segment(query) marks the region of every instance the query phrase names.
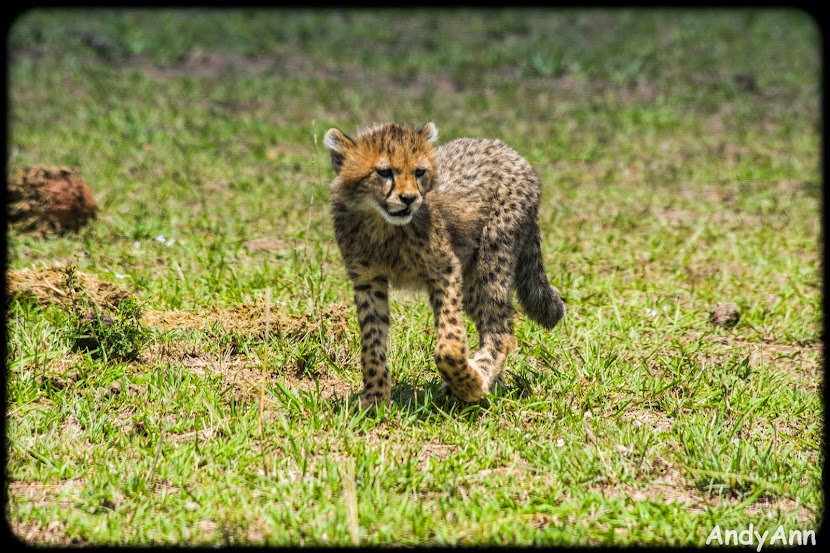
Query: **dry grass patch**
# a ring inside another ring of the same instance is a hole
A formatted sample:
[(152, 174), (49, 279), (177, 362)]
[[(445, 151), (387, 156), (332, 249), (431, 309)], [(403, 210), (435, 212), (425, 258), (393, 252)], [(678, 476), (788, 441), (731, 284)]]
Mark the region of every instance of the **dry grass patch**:
[[(7, 297), (12, 298), (18, 295), (31, 297), (39, 305), (47, 305), (51, 303), (58, 303), (68, 308), (72, 303), (73, 291), (69, 289), (68, 273), (72, 268), (58, 266), (48, 268), (26, 269), (8, 271), (6, 278), (6, 285)], [(130, 292), (117, 285), (78, 271), (74, 271), (74, 278), (81, 289), (99, 306), (111, 309), (116, 308), (119, 303), (131, 296)]]

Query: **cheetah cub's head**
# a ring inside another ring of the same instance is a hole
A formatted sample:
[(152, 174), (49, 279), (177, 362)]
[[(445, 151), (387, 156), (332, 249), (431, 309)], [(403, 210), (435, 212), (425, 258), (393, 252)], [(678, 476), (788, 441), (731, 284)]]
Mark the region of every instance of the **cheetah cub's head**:
[(434, 124), (430, 121), (420, 129), (393, 124), (377, 125), (360, 129), (352, 138), (335, 128), (329, 129), (324, 138), (324, 144), (331, 156), (332, 167), (337, 175), (332, 184), (333, 197), (354, 209), (380, 215), (387, 222), (396, 225), (407, 225), (421, 206), (425, 196), (434, 185), (437, 171), (435, 148), (438, 132)]

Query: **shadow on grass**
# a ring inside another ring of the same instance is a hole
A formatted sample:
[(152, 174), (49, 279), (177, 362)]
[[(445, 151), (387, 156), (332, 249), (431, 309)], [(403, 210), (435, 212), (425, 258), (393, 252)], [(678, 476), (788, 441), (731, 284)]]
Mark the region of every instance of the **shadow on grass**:
[[(479, 420), (487, 414), (503, 400), (517, 401), (531, 398), (534, 390), (546, 376), (534, 371), (521, 371), (507, 376), (507, 384), (498, 383), (489, 395), (474, 403), (469, 403), (456, 398), (438, 380), (424, 384), (418, 381), (407, 379), (400, 380), (393, 386), (390, 405), (368, 410), (367, 414), (374, 413), (383, 418), (388, 418), (394, 412), (398, 412), (405, 418), (417, 420), (424, 422), (445, 419), (472, 422)], [(354, 415), (363, 411), (358, 393), (354, 392), (347, 396), (333, 395), (326, 398), (315, 398), (316, 402), (325, 402), (334, 415), (340, 415), (347, 411)]]

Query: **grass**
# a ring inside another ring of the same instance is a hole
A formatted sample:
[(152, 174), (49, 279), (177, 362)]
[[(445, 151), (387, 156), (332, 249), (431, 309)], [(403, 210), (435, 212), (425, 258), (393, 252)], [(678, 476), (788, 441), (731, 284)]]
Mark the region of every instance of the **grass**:
[[(46, 544), (376, 544), (701, 545), (713, 528), (814, 529), (822, 522), (823, 408), (819, 214), (820, 68), (818, 27), (800, 11), (568, 10), (388, 11), (35, 10), (15, 20), (9, 34), (9, 169), (35, 165), (78, 166), (100, 205), (98, 221), (75, 234), (45, 239), (8, 231), (10, 271), (67, 268), (127, 288), (157, 320), (194, 312), (199, 324), (151, 324), (139, 358), (129, 362), (73, 350), (71, 309), (21, 294), (7, 306), (7, 520), (19, 539)], [(437, 124), (444, 141), (459, 136), (498, 136), (534, 163), (545, 183), (540, 218), (547, 271), (570, 306), (564, 323), (549, 333), (522, 317), (515, 324), (520, 347), (508, 362), (507, 385), (477, 405), (444, 400), (432, 358), (432, 319), (423, 297), (393, 296), (390, 350), (394, 404), (375, 413), (359, 411), (354, 396), (360, 383), (358, 335), (348, 282), (333, 240), (327, 209), (330, 169), (320, 141), (325, 129), (389, 120)], [(261, 305), (270, 288), (274, 321), (268, 335), (231, 324), (244, 306)], [(711, 325), (708, 312), (720, 301), (736, 302), (743, 316), (732, 330)], [(289, 333), (277, 318), (300, 325)]]

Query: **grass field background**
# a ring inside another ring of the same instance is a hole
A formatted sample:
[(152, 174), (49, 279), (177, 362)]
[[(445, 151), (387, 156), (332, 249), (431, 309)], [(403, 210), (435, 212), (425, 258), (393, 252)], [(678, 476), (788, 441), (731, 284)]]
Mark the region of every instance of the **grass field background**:
[[(800, 11), (516, 10), (479, 11), (299, 11), (35, 10), (14, 21), (8, 38), (9, 170), (40, 165), (77, 167), (101, 206), (97, 221), (76, 234), (43, 238), (12, 229), (8, 233), (8, 275), (78, 273), (125, 288), (141, 304), (148, 333), (137, 358), (128, 362), (74, 350), (74, 313), (64, 304), (21, 292), (6, 307), (6, 521), (23, 541), (53, 544), (612, 544), (699, 545), (713, 529), (817, 529), (822, 517), (823, 424), (820, 241), (820, 32), (812, 20)], [(328, 217), (328, 184), (332, 175), (321, 141), (327, 128), (390, 121), (420, 124), (434, 120), (444, 141), (460, 136), (499, 137), (534, 163), (544, 183), (540, 220), (545, 267), (568, 304), (567, 317), (551, 332), (520, 316), (515, 323), (520, 348), (508, 360), (506, 386), (476, 405), (444, 399), (431, 356), (435, 338), (425, 298), (393, 294), (390, 346), (394, 404), (375, 413), (358, 409), (359, 339), (350, 293)], [(734, 329), (712, 325), (708, 313), (719, 301), (738, 304), (742, 318)], [(269, 333), (260, 323), (267, 306)]]

